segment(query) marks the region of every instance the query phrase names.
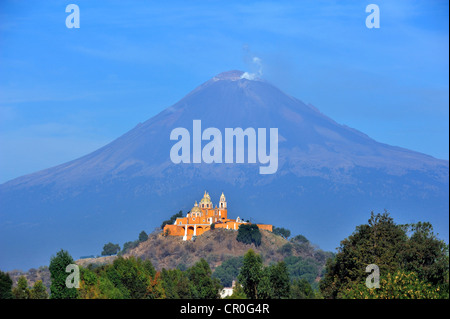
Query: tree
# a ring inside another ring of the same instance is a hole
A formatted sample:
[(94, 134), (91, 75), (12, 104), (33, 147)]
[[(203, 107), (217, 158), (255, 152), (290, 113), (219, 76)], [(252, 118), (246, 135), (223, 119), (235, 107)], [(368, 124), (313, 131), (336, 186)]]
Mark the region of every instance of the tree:
[(261, 256), (257, 254), (251, 249), (244, 255), (243, 265), (238, 276), (238, 281), (242, 286), (245, 294), (248, 298), (252, 299), (256, 299), (258, 296), (258, 286), (261, 279), (263, 275), (263, 265)]
[(181, 210), (176, 214), (171, 216), (169, 220), (165, 220), (161, 225), (161, 229), (163, 229), (166, 224), (174, 224), (174, 223), (178, 217), (182, 217), (183, 215), (182, 216), (182, 212)]
[(43, 283), (42, 280), (39, 280), (35, 282), (31, 290), (30, 291), (30, 299), (48, 299), (48, 294), (46, 290), (46, 288)]
[(219, 293), (222, 288), (218, 279), (211, 276), (212, 273), (209, 264), (203, 258), (193, 266), (187, 270), (187, 275), (189, 279), (192, 284), (192, 297), (200, 299), (216, 299), (220, 297)]
[(8, 273), (0, 271), (0, 299), (11, 299), (13, 298), (12, 289), (12, 284), (13, 286), (12, 280), (9, 275)]
[(279, 249), (279, 252), (285, 256), (290, 256), (292, 255), (293, 245), (289, 242), (285, 244)]
[(98, 299), (102, 298), (101, 293), (99, 286), (99, 279), (95, 272), (91, 270), (83, 267), (80, 271), (81, 276), (80, 289), (78, 290), (78, 294), (80, 299)]
[(150, 279), (150, 283), (148, 287), (147, 286), (147, 291), (146, 298), (149, 299), (166, 299), (166, 296), (165, 291), (163, 285), (163, 281), (161, 278), (161, 272), (157, 272), (154, 277)]
[(66, 272), (66, 267), (70, 264), (74, 264), (74, 260), (68, 252), (61, 249), (56, 255), (51, 257), (49, 268), (50, 273), (51, 283), (50, 289), (51, 293), (50, 297), (53, 299), (76, 299), (78, 295), (76, 288), (68, 288), (66, 285), (66, 279), (70, 274)]
[(110, 242), (106, 244), (105, 244), (103, 248), (103, 250), (101, 254), (103, 256), (115, 255), (116, 254), (120, 251), (120, 247), (118, 244), (114, 244)]
[(147, 240), (148, 239), (148, 235), (145, 231), (141, 231), (141, 233), (140, 233), (138, 238), (139, 242), (143, 242)]
[[(376, 264), (379, 268), (380, 275), (394, 274), (399, 271), (416, 274), (418, 281), (426, 282), (439, 289), (441, 296), (448, 296), (448, 246), (442, 241), (437, 239), (432, 232), (431, 223), (421, 223), (410, 225), (397, 225), (386, 211), (385, 213), (376, 215), (372, 214), (367, 224), (358, 226), (353, 234), (342, 241), (335, 258), (327, 260), (326, 273), (319, 285), (324, 298), (335, 298), (353, 296), (349, 291), (363, 285), (368, 274), (364, 271), (369, 264)], [(407, 231), (413, 232), (409, 238)]]
[(259, 281), (257, 284), (257, 289), (256, 298), (259, 299), (269, 299), (273, 298), (273, 287), (271, 281), (271, 271), (270, 267), (262, 267), (261, 276)]
[(275, 299), (289, 298), (290, 290), (290, 281), (289, 274), (285, 261), (281, 261), (276, 264), (269, 267), (270, 281), (272, 288), (272, 293), (271, 297)]
[(406, 233), (402, 227), (394, 223), (392, 218), (387, 213), (374, 215), (372, 211), (368, 224), (361, 225), (356, 227), (356, 231), (350, 236), (342, 241), (338, 252), (334, 261), (327, 263), (327, 273), (321, 283), (321, 289), (325, 297), (330, 298), (336, 298), (339, 291), (346, 288), (347, 285), (355, 281), (360, 281), (368, 275), (365, 273), (366, 265), (373, 264), (379, 265), (381, 273), (386, 273), (394, 271), (399, 267), (399, 261), (398, 257), (405, 246), (407, 239)]
[(130, 241), (126, 242), (123, 244), (123, 248), (121, 252), (120, 253), (121, 256), (130, 250), (138, 246), (139, 244), (139, 240), (134, 240), (136, 241)]
[(300, 234), (298, 235), (297, 235), (290, 240), (291, 242), (301, 244), (305, 244), (309, 243), (309, 240), (304, 236)]
[(227, 296), (226, 299), (246, 299), (248, 298), (245, 293), (241, 284), (237, 283), (236, 282), (235, 288), (234, 286), (233, 292), (231, 296)]
[(257, 299), (280, 299), (289, 298), (290, 288), (290, 280), (288, 270), (285, 263), (282, 261), (275, 264), (271, 265), (267, 267), (263, 267), (261, 277), (259, 282), (257, 286)]
[(125, 297), (122, 293), (111, 281), (107, 276), (104, 270), (102, 270), (99, 272), (86, 268), (80, 267), (81, 280), (80, 284), (80, 288), (78, 291), (80, 299), (122, 299)]
[(30, 297), (30, 290), (28, 287), (28, 282), (25, 276), (23, 276), (23, 275), (19, 277), (17, 286), (14, 289), (13, 287), (12, 294), (13, 294), (15, 299), (29, 299)]
[(422, 279), (436, 285), (446, 282), (446, 278), (448, 275), (448, 247), (443, 240), (439, 240), (433, 232), (433, 228), (431, 224), (427, 222), (419, 222), (408, 226), (412, 234), (406, 245), (402, 255), (403, 268), (407, 271), (414, 272)]
[(290, 293), (290, 298), (293, 299), (311, 299), (315, 298), (315, 294), (314, 291), (309, 283), (306, 279), (295, 279), (292, 284), (291, 286)]
[(232, 257), (224, 261), (220, 266), (216, 267), (212, 277), (219, 279), (221, 284), (225, 287), (231, 287), (233, 280), (235, 280), (239, 274), (239, 270), (243, 264), (243, 255), (238, 257)]
[(261, 240), (262, 236), (258, 227), (256, 224), (241, 224), (238, 229), (238, 234), (236, 238), (236, 240), (245, 244), (252, 244), (252, 242), (255, 246), (259, 246), (261, 244)]
[(147, 289), (150, 283), (150, 278), (155, 275), (155, 271), (150, 261), (143, 261), (132, 256), (128, 258), (119, 257), (114, 260), (112, 265), (111, 265), (105, 269), (108, 278), (120, 291), (124, 298), (139, 299), (145, 298), (147, 293)]
[(321, 271), (322, 265), (316, 261), (309, 258), (303, 258), (299, 256), (287, 256), (284, 260), (292, 280), (300, 279), (304, 279), (308, 281), (312, 285), (317, 277), (319, 276)]
[(290, 237), (291, 234), (290, 230), (280, 227), (281, 228), (275, 227), (273, 229), (273, 233), (277, 235), (281, 236), (286, 239)]
[(190, 282), (188, 277), (186, 273), (178, 269), (168, 270), (163, 268), (160, 274), (161, 280), (161, 287), (159, 288), (155, 282), (155, 294), (161, 294), (161, 291), (164, 291), (165, 298), (170, 299), (191, 299), (193, 291), (192, 283)]
[[(145, 231), (141, 231), (139, 234), (138, 238), (137, 240), (125, 242), (122, 249), (118, 254), (121, 255), (125, 254), (125, 253), (139, 245), (139, 243), (146, 241), (148, 239), (148, 235)], [(111, 246), (111, 248), (110, 249), (119, 247), (119, 251), (120, 249), (121, 248), (117, 245), (118, 246)]]

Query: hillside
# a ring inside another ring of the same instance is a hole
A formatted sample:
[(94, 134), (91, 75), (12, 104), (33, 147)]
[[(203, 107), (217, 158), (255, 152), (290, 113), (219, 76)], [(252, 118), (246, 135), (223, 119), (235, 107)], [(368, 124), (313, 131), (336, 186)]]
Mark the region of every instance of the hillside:
[[(126, 258), (132, 256), (146, 260), (150, 260), (157, 270), (178, 268), (183, 270), (192, 266), (202, 258), (206, 260), (213, 271), (225, 261), (231, 258), (243, 256), (249, 249), (253, 249), (256, 253), (261, 254), (265, 265), (284, 260), (290, 256), (288, 268), (297, 275), (304, 275), (297, 272), (295, 263), (301, 262), (310, 266), (307, 270), (311, 279), (317, 282), (322, 273), (327, 259), (332, 253), (323, 251), (312, 245), (306, 239), (300, 240), (293, 239), (287, 240), (268, 231), (261, 230), (262, 238), (260, 246), (256, 247), (252, 244), (244, 244), (236, 240), (238, 232), (224, 229), (215, 229), (197, 237), (195, 241), (182, 241), (181, 237), (169, 236), (165, 238), (161, 232), (152, 232), (147, 240), (141, 243), (135, 248), (122, 255)], [(102, 257), (77, 260), (77, 264), (87, 268), (91, 263), (94, 267), (107, 263), (112, 263), (117, 256)]]
[(42, 266), (37, 269), (32, 268), (25, 272), (20, 270), (13, 270), (7, 272), (12, 280), (14, 287), (17, 286), (18, 280), (21, 276), (25, 276), (27, 280), (29, 287), (32, 287), (37, 281), (41, 280), (47, 289), (47, 293), (50, 293), (50, 284), (51, 286), (50, 272), (48, 266)]
[[(257, 247), (236, 241), (238, 231), (223, 229), (215, 229), (198, 236), (195, 241), (182, 241), (181, 237), (164, 237), (161, 231), (155, 231), (149, 235), (147, 240), (125, 253), (123, 257), (127, 258), (132, 256), (146, 260), (150, 260), (157, 270), (178, 268), (182, 270), (189, 268), (202, 258), (208, 262), (213, 272), (226, 261), (233, 258), (242, 257), (250, 249), (261, 255), (265, 265), (280, 261), (285, 260), (292, 277), (302, 277), (306, 279), (315, 287), (322, 276), (326, 260), (333, 255), (313, 246), (302, 236), (288, 240), (269, 231), (261, 230), (261, 245)], [(49, 294), (51, 281), (48, 266), (43, 266), (38, 269), (33, 268), (26, 271), (14, 270), (8, 272), (13, 281), (15, 287), (20, 276), (25, 276), (30, 287), (38, 280), (42, 280)], [(105, 256), (94, 258), (83, 258), (75, 261), (79, 266), (87, 268), (91, 267), (95, 268), (113, 262), (118, 256)]]

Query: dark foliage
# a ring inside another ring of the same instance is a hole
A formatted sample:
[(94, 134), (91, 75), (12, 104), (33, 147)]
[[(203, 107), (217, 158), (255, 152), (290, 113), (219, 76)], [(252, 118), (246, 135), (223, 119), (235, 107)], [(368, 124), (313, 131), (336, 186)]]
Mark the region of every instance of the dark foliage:
[(262, 237), (258, 227), (256, 224), (241, 224), (239, 227), (238, 232), (238, 236), (237, 234), (236, 240), (245, 244), (253, 244), (258, 247), (261, 243), (261, 237)]

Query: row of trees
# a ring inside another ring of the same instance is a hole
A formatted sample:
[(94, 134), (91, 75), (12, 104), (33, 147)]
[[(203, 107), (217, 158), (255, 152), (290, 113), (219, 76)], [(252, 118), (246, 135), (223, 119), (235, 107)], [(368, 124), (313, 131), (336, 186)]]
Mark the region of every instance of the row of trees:
[[(96, 267), (80, 268), (81, 281), (79, 289), (66, 288), (66, 266), (75, 262), (66, 251), (61, 250), (51, 259), (49, 268), (51, 275), (50, 298), (106, 298), (110, 299), (125, 298), (195, 298), (206, 299), (217, 298), (223, 285), (229, 286), (234, 278), (238, 281), (232, 298), (352, 298), (449, 298), (449, 264), (448, 245), (435, 235), (431, 224), (421, 222), (409, 225), (397, 225), (386, 211), (384, 214), (372, 214), (367, 224), (358, 226), (353, 234), (342, 241), (336, 255), (328, 259), (324, 275), (319, 284), (320, 292), (313, 290), (310, 282), (317, 282), (318, 271), (320, 263), (294, 256), (289, 253), (294, 249), (301, 249), (309, 245), (308, 241), (303, 235), (296, 236), (279, 250), (286, 253), (284, 260), (277, 263), (265, 266), (261, 256), (250, 250), (243, 256), (231, 258), (218, 267), (213, 274), (207, 262), (203, 259), (189, 268), (156, 271), (151, 262), (132, 257), (128, 258), (117, 257), (112, 264)], [(8, 274), (0, 272), (0, 298), (47, 298), (42, 282), (36, 282), (31, 289), (24, 276), (20, 278), (17, 286), (12, 289), (12, 281)], [(367, 275), (366, 266), (370, 264), (378, 265), (380, 274), (379, 288), (368, 288), (366, 284)], [(243, 227), (242, 234), (252, 244), (256, 227)]]
[[(132, 257), (128, 258), (117, 257), (112, 264), (95, 267), (79, 267), (80, 273), (79, 288), (68, 288), (66, 284), (68, 274), (66, 270), (67, 265), (73, 264), (74, 260), (67, 251), (62, 250), (51, 258), (49, 269), (51, 275), (50, 298), (57, 299), (198, 299), (215, 299), (220, 297), (219, 293), (223, 287), (217, 277), (213, 276), (209, 264), (203, 259), (184, 271), (177, 269), (163, 269), (157, 272), (151, 262)], [(307, 281), (298, 279), (291, 281), (286, 264), (282, 262), (264, 267), (261, 256), (249, 250), (244, 257), (239, 258), (241, 264), (238, 268), (237, 283), (232, 298), (314, 298), (316, 295)], [(12, 289), (12, 281), (6, 273), (0, 273), (0, 288), (1, 298), (11, 298), (28, 299), (35, 298), (44, 299), (49, 297), (41, 281), (36, 282), (33, 288), (29, 288), (25, 277), (20, 278), (17, 286)]]
[(0, 271), (0, 299), (48, 299), (48, 294), (46, 288), (41, 280), (36, 281), (30, 289), (27, 280), (25, 276), (19, 277), (18, 282), (16, 287), (12, 288), (13, 284), (12, 280), (8, 274)]
[(61, 299), (72, 299), (76, 298), (85, 299), (145, 299), (186, 298), (211, 299), (218, 298), (222, 287), (217, 279), (213, 278), (209, 264), (203, 259), (185, 271), (179, 269), (156, 271), (151, 262), (134, 257), (124, 258), (120, 256), (111, 264), (93, 268), (80, 267), (80, 284), (79, 289), (67, 288), (66, 279), (68, 275), (65, 271), (65, 267), (74, 261), (66, 251), (60, 251), (51, 261), (50, 267), (52, 283), (50, 288), (51, 292), (50, 298)]
[[(313, 259), (303, 258), (299, 256), (294, 256), (290, 255), (282, 259), (287, 269), (291, 283), (295, 281), (302, 282), (306, 282), (308, 286), (312, 287), (312, 289), (317, 290), (318, 286), (317, 277), (321, 274), (322, 266), (319, 262)], [(232, 282), (237, 279), (238, 276), (243, 265), (244, 256), (238, 256), (236, 257), (232, 257), (224, 261), (221, 265), (217, 267), (213, 273), (213, 277), (218, 278), (223, 286), (228, 287), (232, 286)]]

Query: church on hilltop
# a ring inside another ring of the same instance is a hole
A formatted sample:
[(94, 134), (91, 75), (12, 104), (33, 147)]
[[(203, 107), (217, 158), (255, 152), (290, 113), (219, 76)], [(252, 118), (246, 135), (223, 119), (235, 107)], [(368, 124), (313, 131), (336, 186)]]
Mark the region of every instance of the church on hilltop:
[[(203, 198), (200, 201), (198, 205), (196, 201), (191, 211), (187, 213), (186, 217), (181, 217), (177, 218), (174, 224), (166, 224), (163, 230), (163, 233), (171, 236), (182, 236), (184, 240), (191, 240), (193, 236), (198, 236), (211, 229), (213, 223), (215, 228), (223, 228), (233, 230), (237, 230), (241, 224), (249, 224), (249, 222), (245, 222), (238, 217), (235, 219), (228, 219), (227, 212), (227, 202), (224, 194), (221, 195), (219, 201), (219, 207), (214, 208), (209, 194), (205, 191)], [(272, 231), (272, 225), (262, 224), (257, 224), (258, 228)]]

